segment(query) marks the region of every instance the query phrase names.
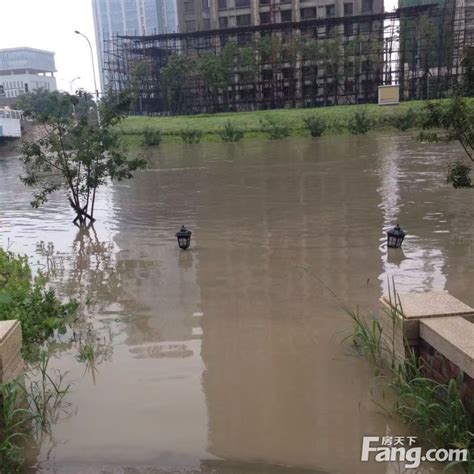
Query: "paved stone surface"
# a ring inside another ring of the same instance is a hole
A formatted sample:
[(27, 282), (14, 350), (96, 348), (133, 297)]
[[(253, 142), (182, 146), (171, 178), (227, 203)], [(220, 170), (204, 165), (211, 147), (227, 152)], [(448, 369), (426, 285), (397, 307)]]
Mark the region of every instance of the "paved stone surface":
[(18, 321), (14, 320), (9, 320), (7, 321), (0, 321), (0, 344), (2, 344), (7, 337), (10, 331), (13, 331), (15, 327), (18, 323)]
[(420, 337), (471, 377), (474, 377), (474, 324), (462, 317), (454, 317), (446, 317), (422, 319), (420, 322)]
[[(418, 293), (400, 294), (398, 295), (401, 305), (404, 317), (407, 319), (416, 319), (437, 317), (467, 315), (474, 315), (474, 309), (464, 303), (446, 292), (430, 292), (426, 293)], [(389, 297), (384, 297), (383, 302), (390, 306)]]
[(0, 321), (0, 383), (3, 383), (14, 380), (21, 374), (24, 364), (21, 354), (22, 342), (21, 323), (15, 319), (10, 321)]

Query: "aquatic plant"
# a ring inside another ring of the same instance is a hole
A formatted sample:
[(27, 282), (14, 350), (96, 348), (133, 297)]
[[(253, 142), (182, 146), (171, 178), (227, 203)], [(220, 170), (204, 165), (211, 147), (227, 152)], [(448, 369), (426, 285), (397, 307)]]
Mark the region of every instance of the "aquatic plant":
[(223, 129), (218, 132), (219, 135), (223, 141), (228, 142), (236, 142), (241, 140), (244, 136), (244, 132), (238, 128), (229, 120), (224, 125)]
[(304, 123), (306, 127), (309, 131), (312, 137), (319, 137), (323, 134), (326, 129), (326, 123), (325, 119), (318, 115), (312, 115), (304, 118)]
[(38, 365), (26, 376), (24, 385), (17, 381), (0, 385), (0, 396), (2, 400), (0, 415), (0, 467), (2, 473), (16, 473), (21, 471), (25, 461), (24, 447), (28, 441), (33, 441), (35, 445), (39, 445), (44, 436), (50, 436), (50, 430), (51, 424), (57, 421), (61, 413), (66, 413), (69, 404), (64, 400), (71, 386), (64, 384), (65, 375), (56, 371), (52, 376), (48, 366), (50, 358), (46, 350), (41, 350)]
[(109, 360), (112, 352), (111, 345), (112, 336), (109, 330), (109, 342), (105, 338), (99, 338), (96, 333), (92, 328), (88, 328), (84, 338), (80, 334), (79, 339), (79, 345), (78, 352), (76, 356), (77, 361), (84, 364), (86, 372), (90, 372), (95, 383), (95, 376), (98, 370), (98, 366), (107, 360)]
[(422, 359), (416, 357), (413, 351), (409, 349), (409, 354), (406, 360), (390, 373), (389, 387), (393, 389), (397, 395), (393, 408), (394, 412), (402, 418), (405, 422), (414, 426), (417, 430), (428, 433), (434, 443), (441, 447), (468, 449), (474, 454), (474, 446), (473, 421), (463, 401), (462, 386), (462, 380), (451, 379), (446, 383), (439, 383), (426, 376)]
[(346, 308), (346, 312), (354, 323), (354, 332), (345, 339), (352, 339), (353, 346), (358, 352), (362, 352), (367, 355), (370, 359), (378, 365), (383, 364), (383, 349), (382, 334), (383, 330), (379, 322), (376, 318), (365, 319), (360, 313), (358, 306), (355, 311), (348, 308)]
[(28, 409), (35, 424), (32, 431), (37, 434), (43, 432), (48, 431), (51, 424), (57, 421), (62, 413), (66, 413), (66, 408), (70, 405), (65, 402), (65, 398), (70, 389), (71, 385), (65, 383), (65, 378), (67, 374), (56, 370), (49, 370), (50, 357), (46, 349), (41, 349), (38, 363), (31, 373), (26, 376), (24, 385), (19, 385), (23, 393), (28, 405)]
[(274, 117), (267, 117), (260, 120), (263, 132), (267, 133), (270, 139), (280, 139), (288, 137), (290, 134), (291, 130), (287, 122), (281, 119), (278, 120)]
[(14, 383), (0, 385), (1, 410), (0, 417), (0, 465), (2, 472), (15, 473), (19, 472), (24, 462), (24, 449), (23, 445), (26, 438), (27, 428), (28, 423), (32, 418), (31, 413), (26, 409), (21, 407), (21, 403), (22, 391), (18, 385)]
[[(466, 472), (472, 473), (474, 468), (474, 422), (463, 398), (462, 380), (451, 379), (446, 383), (440, 383), (428, 377), (426, 367), (422, 358), (417, 357), (406, 340), (405, 344), (407, 355), (402, 359), (396, 357), (395, 350), (395, 342), (396, 332), (400, 326), (402, 309), (395, 289), (388, 294), (392, 309), (386, 311), (392, 319), (392, 334), (384, 335), (382, 326), (370, 318), (361, 316), (358, 311), (353, 311), (343, 308), (355, 324), (351, 337), (355, 346), (375, 363), (378, 375), (383, 374), (379, 379), (384, 381), (383, 385), (395, 393), (395, 400), (390, 410), (402, 418), (404, 422), (411, 425), (426, 436), (436, 447), (445, 448), (467, 449), (470, 454), (468, 462), (461, 465)], [(457, 463), (452, 463), (444, 469), (451, 469)]]
[(142, 145), (147, 146), (156, 146), (160, 145), (163, 139), (160, 129), (145, 128), (143, 132)]
[(400, 114), (394, 115), (391, 119), (391, 124), (400, 131), (405, 131), (415, 126), (416, 125), (417, 115), (414, 109), (410, 108), (405, 112)]
[(347, 123), (347, 128), (349, 132), (355, 135), (361, 135), (366, 134), (369, 130), (373, 128), (375, 124), (373, 119), (369, 115), (366, 109), (362, 109), (355, 112), (349, 119)]
[(203, 133), (201, 130), (188, 127), (186, 128), (185, 128), (180, 131), (180, 135), (184, 143), (193, 144), (198, 143), (200, 142), (203, 135)]

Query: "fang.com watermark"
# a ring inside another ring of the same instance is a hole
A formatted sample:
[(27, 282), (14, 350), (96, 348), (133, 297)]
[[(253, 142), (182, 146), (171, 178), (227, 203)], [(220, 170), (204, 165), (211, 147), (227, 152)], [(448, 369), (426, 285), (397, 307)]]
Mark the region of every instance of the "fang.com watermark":
[(417, 438), (413, 436), (363, 436), (361, 459), (363, 461), (375, 460), (377, 462), (399, 462), (404, 463), (404, 467), (408, 469), (420, 467), (421, 462), (466, 462), (468, 459), (468, 449), (429, 449), (424, 452), (422, 448), (416, 445)]

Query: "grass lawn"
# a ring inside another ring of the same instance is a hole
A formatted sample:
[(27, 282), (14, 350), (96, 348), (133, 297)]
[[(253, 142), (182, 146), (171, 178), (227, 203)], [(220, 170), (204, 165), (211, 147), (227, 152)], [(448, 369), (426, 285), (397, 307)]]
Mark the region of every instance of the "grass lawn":
[[(164, 117), (151, 117), (137, 116), (129, 117), (122, 123), (121, 128), (129, 143), (133, 145), (139, 145), (141, 141), (141, 136), (146, 128), (158, 129), (162, 132), (164, 142), (181, 142), (180, 131), (187, 128), (197, 129), (204, 133), (201, 141), (222, 141), (218, 133), (224, 126), (227, 121), (231, 121), (234, 125), (245, 132), (245, 138), (265, 137), (261, 119), (271, 118), (277, 121), (287, 123), (291, 129), (291, 136), (304, 136), (309, 135), (303, 120), (306, 116), (317, 115), (325, 119), (326, 123), (326, 130), (325, 134), (348, 133), (346, 126), (347, 121), (357, 110), (366, 109), (371, 118), (375, 121), (374, 130), (381, 130), (389, 128), (390, 117), (404, 113), (410, 109), (417, 111), (423, 107), (426, 101), (411, 101), (391, 106), (380, 106), (375, 104), (361, 105), (346, 105), (299, 109), (286, 109), (266, 110), (251, 112), (227, 113)], [(474, 104), (474, 99), (469, 101)]]

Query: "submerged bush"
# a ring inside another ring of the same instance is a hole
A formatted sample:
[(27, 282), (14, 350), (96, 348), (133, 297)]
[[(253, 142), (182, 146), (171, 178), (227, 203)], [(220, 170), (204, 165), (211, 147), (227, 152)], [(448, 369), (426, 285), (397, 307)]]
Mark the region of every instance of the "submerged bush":
[(394, 127), (401, 131), (405, 131), (415, 126), (416, 125), (417, 115), (413, 109), (409, 109), (404, 113), (396, 115), (392, 118), (391, 122)]
[(201, 130), (190, 128), (185, 128), (180, 131), (180, 135), (183, 141), (184, 142), (190, 144), (198, 143), (200, 142), (203, 135), (203, 133)]
[(323, 134), (326, 129), (326, 123), (325, 119), (317, 115), (313, 115), (304, 118), (304, 122), (312, 137), (319, 137)]
[(225, 124), (223, 129), (218, 132), (219, 135), (223, 141), (228, 142), (236, 142), (241, 140), (244, 136), (244, 132), (238, 128), (229, 120)]
[(270, 139), (280, 139), (288, 137), (290, 134), (290, 128), (288, 124), (282, 120), (278, 120), (272, 117), (268, 117), (260, 120), (261, 125), (264, 132), (267, 133)]
[(56, 296), (54, 290), (46, 288), (46, 278), (40, 274), (36, 277), (32, 276), (31, 270), (26, 256), (20, 256), (0, 249), (0, 320), (9, 320), (16, 319), (21, 322), (23, 337), (23, 354), (26, 359), (34, 358), (39, 345), (53, 335), (57, 331), (63, 334), (66, 330), (66, 326), (78, 308), (77, 302), (73, 301), (67, 304), (62, 304)]
[(350, 132), (355, 135), (362, 135), (367, 133), (374, 125), (374, 121), (368, 114), (367, 110), (363, 109), (355, 112), (348, 120), (347, 127)]
[(143, 133), (142, 145), (147, 146), (156, 146), (160, 145), (163, 139), (162, 137), (161, 130), (157, 129), (146, 128)]
[(454, 163), (449, 165), (448, 170), (447, 182), (452, 184), (454, 188), (471, 187), (471, 181), (470, 174), (471, 168), (467, 165), (461, 161), (457, 161)]

